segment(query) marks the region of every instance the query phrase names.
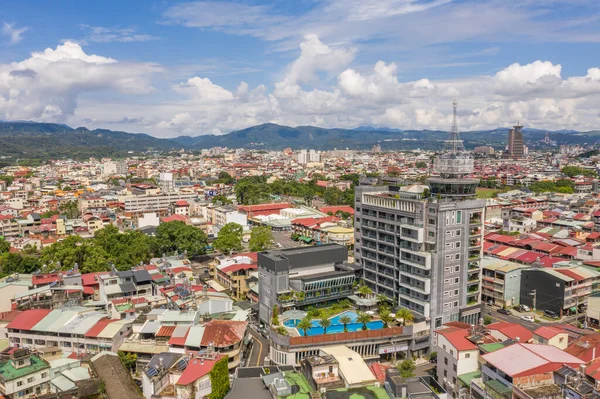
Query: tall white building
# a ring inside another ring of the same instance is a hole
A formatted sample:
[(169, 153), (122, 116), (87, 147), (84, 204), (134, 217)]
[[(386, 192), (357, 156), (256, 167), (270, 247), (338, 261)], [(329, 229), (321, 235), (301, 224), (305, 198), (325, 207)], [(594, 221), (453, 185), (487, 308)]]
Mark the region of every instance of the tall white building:
[(300, 164), (307, 164), (308, 162), (308, 154), (307, 150), (300, 150), (298, 154), (297, 155), (297, 162)]
[(126, 163), (121, 161), (114, 161), (110, 160), (102, 163), (102, 175), (106, 177), (118, 175), (116, 176), (126, 176), (128, 168)]
[(321, 155), (320, 152), (319, 152), (312, 149), (310, 150), (309, 151), (309, 162), (320, 162)]

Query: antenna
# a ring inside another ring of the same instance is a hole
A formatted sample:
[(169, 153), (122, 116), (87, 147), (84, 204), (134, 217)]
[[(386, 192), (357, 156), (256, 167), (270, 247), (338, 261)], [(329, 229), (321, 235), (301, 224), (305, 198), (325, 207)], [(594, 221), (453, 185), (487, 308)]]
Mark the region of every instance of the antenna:
[(458, 131), (457, 116), (458, 100), (454, 98), (453, 103), (453, 116), (452, 127), (449, 140), (446, 140), (445, 143), (444, 150), (454, 155), (460, 152), (464, 152), (465, 150), (462, 140), (460, 138)]

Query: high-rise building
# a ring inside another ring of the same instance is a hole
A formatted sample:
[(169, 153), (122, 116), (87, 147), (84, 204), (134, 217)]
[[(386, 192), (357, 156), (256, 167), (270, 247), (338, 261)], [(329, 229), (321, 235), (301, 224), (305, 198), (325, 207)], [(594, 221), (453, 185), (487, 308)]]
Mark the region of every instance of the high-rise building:
[(297, 162), (300, 164), (307, 164), (308, 162), (308, 154), (307, 150), (300, 150), (297, 155)]
[(474, 198), (479, 181), (468, 177), (473, 171), (473, 159), (465, 150), (457, 131), (455, 102), (454, 122), (450, 138), (445, 143), (445, 151), (434, 161), (434, 169), (440, 176), (429, 178), (429, 189), (416, 185), (408, 188), (372, 186), (357, 186), (355, 197), (355, 261), (363, 267), (364, 282), (377, 293), (382, 294), (430, 322), (430, 328), (434, 329), (449, 321), (460, 321), (477, 325), (482, 317), (480, 301), (480, 267), (485, 201)]
[(310, 150), (309, 151), (309, 162), (313, 163), (313, 162), (317, 163), (320, 162), (321, 155), (320, 152), (319, 152), (312, 149)]
[(522, 130), (523, 126), (516, 125), (511, 129), (509, 130), (507, 152), (509, 157), (513, 159), (520, 159), (525, 158), (525, 151), (524, 140)]

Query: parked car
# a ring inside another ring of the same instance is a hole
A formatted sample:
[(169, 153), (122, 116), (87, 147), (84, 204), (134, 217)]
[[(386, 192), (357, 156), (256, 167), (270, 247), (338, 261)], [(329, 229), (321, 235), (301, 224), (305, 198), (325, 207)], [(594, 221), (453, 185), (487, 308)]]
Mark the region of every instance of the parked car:
[(497, 310), (497, 312), (503, 314), (507, 315), (511, 315), (513, 313), (510, 310), (502, 308), (501, 308)]
[(535, 322), (535, 320), (532, 316), (528, 315), (523, 315), (525, 316), (521, 316), (521, 319), (525, 321), (531, 322)]
[(558, 319), (560, 318), (558, 314), (555, 312), (551, 310), (545, 310), (544, 313), (545, 316), (552, 319)]
[(519, 312), (529, 312), (530, 310), (530, 308), (528, 306), (524, 305), (517, 305), (513, 308)]

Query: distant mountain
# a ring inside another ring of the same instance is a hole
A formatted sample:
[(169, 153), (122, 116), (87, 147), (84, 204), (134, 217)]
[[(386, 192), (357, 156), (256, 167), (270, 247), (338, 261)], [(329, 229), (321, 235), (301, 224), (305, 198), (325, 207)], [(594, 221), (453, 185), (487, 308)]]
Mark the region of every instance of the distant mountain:
[[(327, 150), (334, 149), (369, 149), (378, 143), (383, 150), (440, 149), (449, 133), (438, 130), (402, 130), (365, 126), (353, 129), (328, 129), (311, 126), (288, 127), (270, 123), (255, 126), (221, 135), (183, 136), (170, 139), (160, 139), (146, 134), (121, 132), (102, 129), (90, 130), (84, 127), (74, 128), (61, 124), (26, 122), (0, 122), (0, 164), (14, 163), (15, 159), (38, 160), (57, 158), (66, 158), (83, 159), (92, 156), (100, 157), (107, 156), (117, 157), (126, 155), (131, 152), (140, 153), (148, 150), (165, 151), (184, 148), (190, 150), (199, 150), (218, 146), (232, 148), (274, 149), (279, 150), (286, 148)], [(498, 128), (489, 130), (460, 132), (467, 148), (483, 145), (489, 145), (500, 149), (506, 146), (508, 128)], [(551, 139), (559, 144), (587, 144), (596, 143), (600, 138), (600, 131), (579, 132), (567, 131), (548, 132)], [(541, 142), (546, 134), (546, 130), (524, 129), (525, 141), (530, 148), (542, 146)]]

